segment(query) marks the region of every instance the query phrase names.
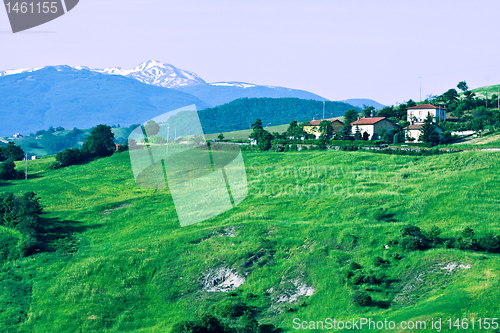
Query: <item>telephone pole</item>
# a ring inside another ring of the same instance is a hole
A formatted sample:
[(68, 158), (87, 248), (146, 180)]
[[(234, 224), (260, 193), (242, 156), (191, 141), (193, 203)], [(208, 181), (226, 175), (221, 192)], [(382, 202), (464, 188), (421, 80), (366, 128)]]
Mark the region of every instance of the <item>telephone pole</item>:
[(169, 153), (169, 130), (170, 126), (168, 124), (167, 127), (168, 125), (167, 130), (167, 156)]
[(27, 180), (27, 172), (28, 158), (27, 153), (26, 153), (25, 157), (26, 155), (25, 161), (26, 159), (25, 170), (25, 180)]
[(323, 101), (323, 118), (322, 118), (324, 121), (325, 117), (325, 101)]
[(422, 101), (421, 96), (421, 80), (422, 76), (419, 76), (420, 82), (420, 103)]

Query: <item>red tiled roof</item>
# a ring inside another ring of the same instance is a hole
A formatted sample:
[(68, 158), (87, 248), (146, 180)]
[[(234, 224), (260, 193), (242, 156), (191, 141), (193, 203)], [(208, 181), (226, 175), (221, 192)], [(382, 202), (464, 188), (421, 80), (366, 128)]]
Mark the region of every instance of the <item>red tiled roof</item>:
[[(403, 129), (405, 130), (421, 130), (423, 123), (417, 123), (408, 126)], [(436, 124), (433, 124), (435, 127), (441, 129), (439, 130), (443, 130), (444, 129), (440, 126)]]
[(447, 110), (443, 107), (441, 107), (435, 106), (431, 104), (422, 104), (420, 105), (419, 105), (407, 108), (408, 110), (417, 109), (436, 109)]
[[(314, 126), (318, 126), (322, 120), (313, 120), (309, 122), (311, 123), (310, 124)], [(341, 123), (342, 125), (343, 123), (337, 119), (324, 119), (327, 120), (333, 123), (333, 122), (337, 121)]]
[(362, 118), (350, 124), (353, 125), (372, 125), (388, 118), (384, 117), (375, 117), (371, 118)]
[(413, 124), (408, 126), (403, 129), (407, 130), (420, 130), (422, 128), (422, 124), (418, 123), (420, 124)]

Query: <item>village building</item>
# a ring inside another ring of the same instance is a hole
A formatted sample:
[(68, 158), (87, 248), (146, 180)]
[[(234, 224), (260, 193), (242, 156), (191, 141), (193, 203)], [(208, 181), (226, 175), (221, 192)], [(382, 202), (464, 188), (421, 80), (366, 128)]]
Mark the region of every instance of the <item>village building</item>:
[(446, 109), (442, 107), (431, 105), (433, 104), (422, 104), (411, 107), (407, 109), (407, 119), (411, 124), (416, 123), (423, 123), (429, 113), (430, 113), (433, 118), (435, 123), (437, 118), (440, 121), (446, 121)]
[[(404, 128), (406, 134), (406, 138), (405, 142), (419, 143), (421, 142), (420, 137), (422, 133), (422, 126), (429, 113), (433, 118), (433, 122), (438, 123), (442, 121), (446, 121), (446, 109), (442, 107), (431, 105), (433, 104), (422, 104), (420, 105), (414, 106), (407, 109), (407, 121), (410, 122), (410, 125)], [(436, 124), (434, 126), (436, 131), (441, 135), (443, 128)]]
[[(361, 134), (367, 132), (369, 136), (369, 139), (379, 139), (378, 134), (382, 128), (386, 131), (388, 131), (393, 129), (397, 129), (399, 126), (385, 117), (375, 117), (371, 118), (362, 118), (352, 123), (351, 122), (352, 128), (352, 134), (355, 134), (356, 130), (356, 127), (359, 127)], [(375, 134), (375, 138), (373, 137)]]
[[(423, 142), (419, 139), (422, 133), (422, 127), (423, 123), (416, 123), (408, 126), (404, 128), (404, 129), (406, 133), (406, 138), (405, 142), (418, 143)], [(444, 130), (439, 125), (435, 124), (433, 124), (434, 127), (437, 133), (441, 136), (441, 134)]]
[[(311, 124), (303, 127), (305, 128), (303, 128), (306, 133), (315, 135), (316, 139), (318, 139), (321, 135), (320, 128), (319, 124), (320, 124), (322, 120), (314, 120), (314, 119), (309, 122)], [(340, 133), (342, 129), (344, 123), (337, 119), (326, 119), (324, 120), (330, 121), (334, 131), (334, 133)]]

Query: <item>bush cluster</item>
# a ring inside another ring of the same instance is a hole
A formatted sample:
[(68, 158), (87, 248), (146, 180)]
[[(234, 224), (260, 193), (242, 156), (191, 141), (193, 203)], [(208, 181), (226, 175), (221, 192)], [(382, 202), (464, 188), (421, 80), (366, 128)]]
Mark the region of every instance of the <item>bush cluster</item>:
[(106, 157), (112, 155), (115, 149), (114, 136), (110, 126), (106, 125), (99, 125), (94, 128), (89, 136), (88, 136), (81, 149), (75, 148), (68, 148), (56, 154), (56, 161), (51, 165), (50, 169), (55, 169), (81, 163), (90, 158), (97, 157)]
[(440, 238), (441, 231), (438, 227), (434, 226), (428, 231), (422, 231), (419, 227), (411, 225), (405, 225), (401, 231), (400, 239), (392, 243), (397, 243), (403, 250), (408, 251), (423, 250), (442, 246), (450, 248), (451, 247), (462, 250), (480, 251), (492, 253), (500, 253), (500, 233), (496, 234), (490, 231), (479, 237), (477, 236), (472, 228), (468, 226), (463, 229), (457, 237), (446, 240)]
[(7, 160), (7, 161), (0, 163), (0, 180), (10, 180), (21, 179), (25, 177), (25, 175), (24, 171), (17, 171), (15, 168), (15, 163), (11, 160)]
[(30, 255), (38, 246), (39, 242), (38, 240), (40, 224), (40, 216), (43, 210), (39, 202), (40, 198), (33, 192), (28, 192), (23, 195), (17, 196), (11, 193), (3, 194), (0, 198), (0, 235), (1, 241), (0, 256), (4, 259), (12, 259), (16, 257)]

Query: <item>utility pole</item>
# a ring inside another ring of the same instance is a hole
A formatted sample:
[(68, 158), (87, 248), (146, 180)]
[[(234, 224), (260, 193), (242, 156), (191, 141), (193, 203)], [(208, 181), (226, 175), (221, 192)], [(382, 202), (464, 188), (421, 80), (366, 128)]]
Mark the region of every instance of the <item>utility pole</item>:
[(500, 84), (498, 87), (498, 92), (497, 97), (498, 103), (497, 107), (500, 111)]
[(170, 126), (168, 124), (167, 127), (168, 125), (167, 130), (167, 156), (169, 153), (169, 130)]
[(25, 161), (26, 159), (25, 174), (25, 180), (27, 180), (27, 172), (28, 158), (27, 154), (26, 152), (26, 157)]
[(323, 101), (323, 118), (321, 119), (325, 119), (325, 101)]
[(174, 127), (174, 139), (176, 140), (177, 139), (176, 132), (176, 127)]
[(420, 103), (422, 101), (421, 96), (421, 80), (422, 76), (419, 76), (420, 82)]

